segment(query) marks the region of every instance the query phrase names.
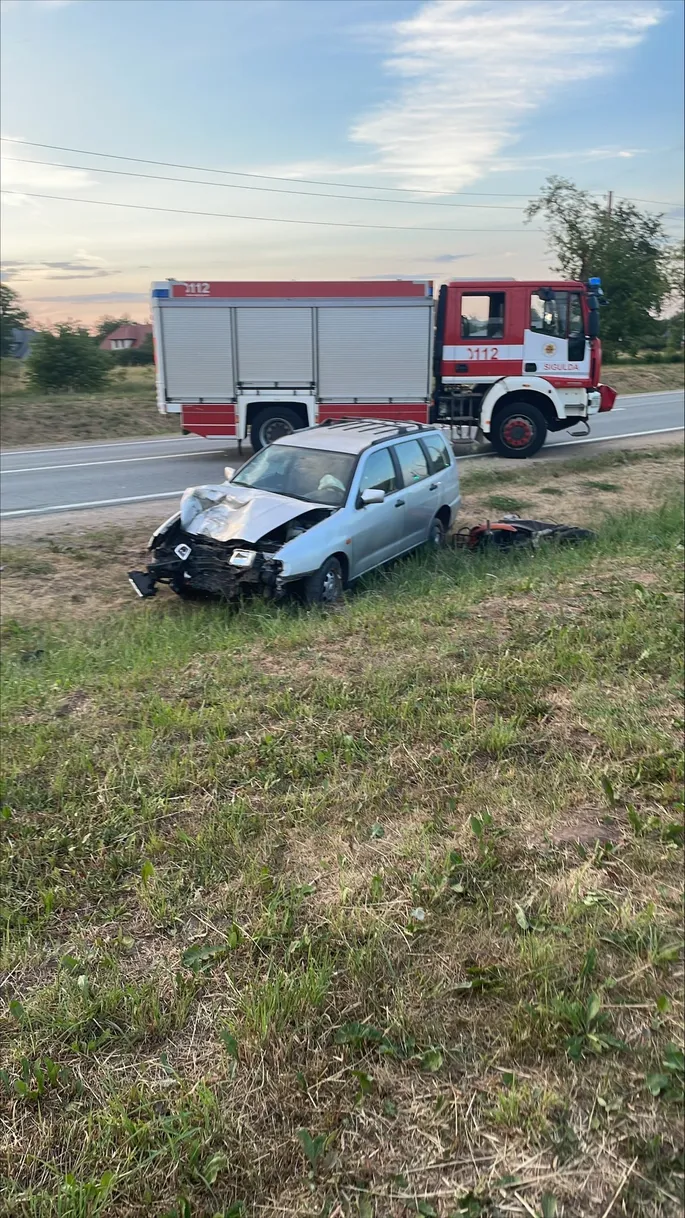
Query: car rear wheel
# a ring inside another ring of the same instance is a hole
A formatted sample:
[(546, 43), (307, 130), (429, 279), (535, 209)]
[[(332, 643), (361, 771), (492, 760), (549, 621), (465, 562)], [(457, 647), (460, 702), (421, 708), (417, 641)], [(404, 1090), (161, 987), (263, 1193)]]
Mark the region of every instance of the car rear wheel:
[(255, 453), (283, 436), (291, 434), (296, 430), (302, 427), (302, 419), (296, 411), (286, 406), (275, 405), (259, 412), (255, 417), (251, 425), (250, 434), (251, 443)]
[(444, 524), (440, 517), (436, 516), (432, 521), (427, 541), (428, 547), (432, 549), (440, 549), (444, 547), (446, 539), (446, 529)]
[(503, 407), (496, 415), (492, 423), (490, 436), (493, 447), (501, 456), (517, 459), (522, 459), (537, 453), (544, 443), (547, 433), (547, 424), (543, 414), (537, 407), (522, 400), (516, 400)]
[(342, 566), (339, 560), (334, 556), (327, 559), (316, 572), (303, 581), (303, 593), (305, 602), (310, 604), (335, 605), (341, 601), (344, 588), (344, 576)]

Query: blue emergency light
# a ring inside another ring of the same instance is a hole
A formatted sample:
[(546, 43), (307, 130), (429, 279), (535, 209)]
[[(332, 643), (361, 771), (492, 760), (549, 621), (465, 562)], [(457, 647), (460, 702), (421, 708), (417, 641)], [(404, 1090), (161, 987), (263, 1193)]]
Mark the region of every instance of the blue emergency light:
[(601, 278), (597, 277), (592, 277), (588, 279), (588, 286), (592, 288), (597, 288), (601, 287)]

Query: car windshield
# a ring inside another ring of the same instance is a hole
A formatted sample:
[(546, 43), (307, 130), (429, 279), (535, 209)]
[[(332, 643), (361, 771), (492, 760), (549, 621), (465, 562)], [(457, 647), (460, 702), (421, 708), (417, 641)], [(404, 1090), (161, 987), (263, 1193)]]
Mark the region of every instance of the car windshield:
[(355, 459), (352, 455), (321, 450), (274, 444), (258, 452), (232, 479), (233, 484), (270, 492), (307, 501), (339, 507), (344, 503), (353, 471)]

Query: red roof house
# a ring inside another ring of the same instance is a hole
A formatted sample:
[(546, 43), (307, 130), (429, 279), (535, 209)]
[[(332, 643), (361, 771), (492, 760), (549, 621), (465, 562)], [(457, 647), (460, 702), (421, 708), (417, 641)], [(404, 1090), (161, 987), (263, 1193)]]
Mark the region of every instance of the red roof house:
[(152, 334), (152, 326), (148, 324), (129, 323), (120, 326), (109, 334), (99, 345), (101, 349), (111, 351), (139, 348), (147, 337)]

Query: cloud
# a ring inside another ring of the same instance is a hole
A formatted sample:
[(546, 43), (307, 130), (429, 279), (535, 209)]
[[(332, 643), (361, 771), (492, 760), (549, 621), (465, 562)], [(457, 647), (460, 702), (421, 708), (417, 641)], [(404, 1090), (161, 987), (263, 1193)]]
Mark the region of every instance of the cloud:
[(91, 303), (106, 304), (148, 302), (150, 293), (122, 292), (91, 293), (65, 296), (37, 296), (32, 299), (38, 303), (53, 303), (75, 305), (83, 303)]
[(376, 150), (375, 173), (384, 173), (406, 188), (434, 186), (437, 192), (452, 192), (484, 176), (544, 103), (562, 90), (568, 97), (570, 86), (611, 71), (621, 55), (638, 45), (666, 13), (650, 0), (627, 0), (598, 7), (594, 0), (559, 0), (546, 4), (529, 0), (429, 0), (415, 14), (384, 29), (391, 48), (384, 67), (399, 83), (397, 96), (353, 125), (351, 140)]
[(85, 251), (77, 251), (73, 258), (65, 260), (44, 261), (4, 260), (0, 263), (0, 277), (4, 281), (15, 280), (46, 280), (89, 279), (107, 277), (119, 273), (108, 267), (103, 259), (89, 254)]
[[(27, 160), (13, 159), (19, 150), (20, 144), (8, 142), (3, 145), (5, 155), (2, 156), (2, 186), (5, 191), (28, 191), (49, 192), (53, 190), (81, 190), (93, 188), (96, 183), (89, 170), (75, 169), (31, 163)], [(4, 194), (3, 201), (4, 205), (16, 206), (29, 205), (35, 207), (35, 201), (22, 194)]]
[(65, 8), (79, 0), (1, 0), (0, 7), (0, 12), (5, 13), (24, 10), (24, 13), (30, 10), (37, 11), (45, 10), (50, 11)]

